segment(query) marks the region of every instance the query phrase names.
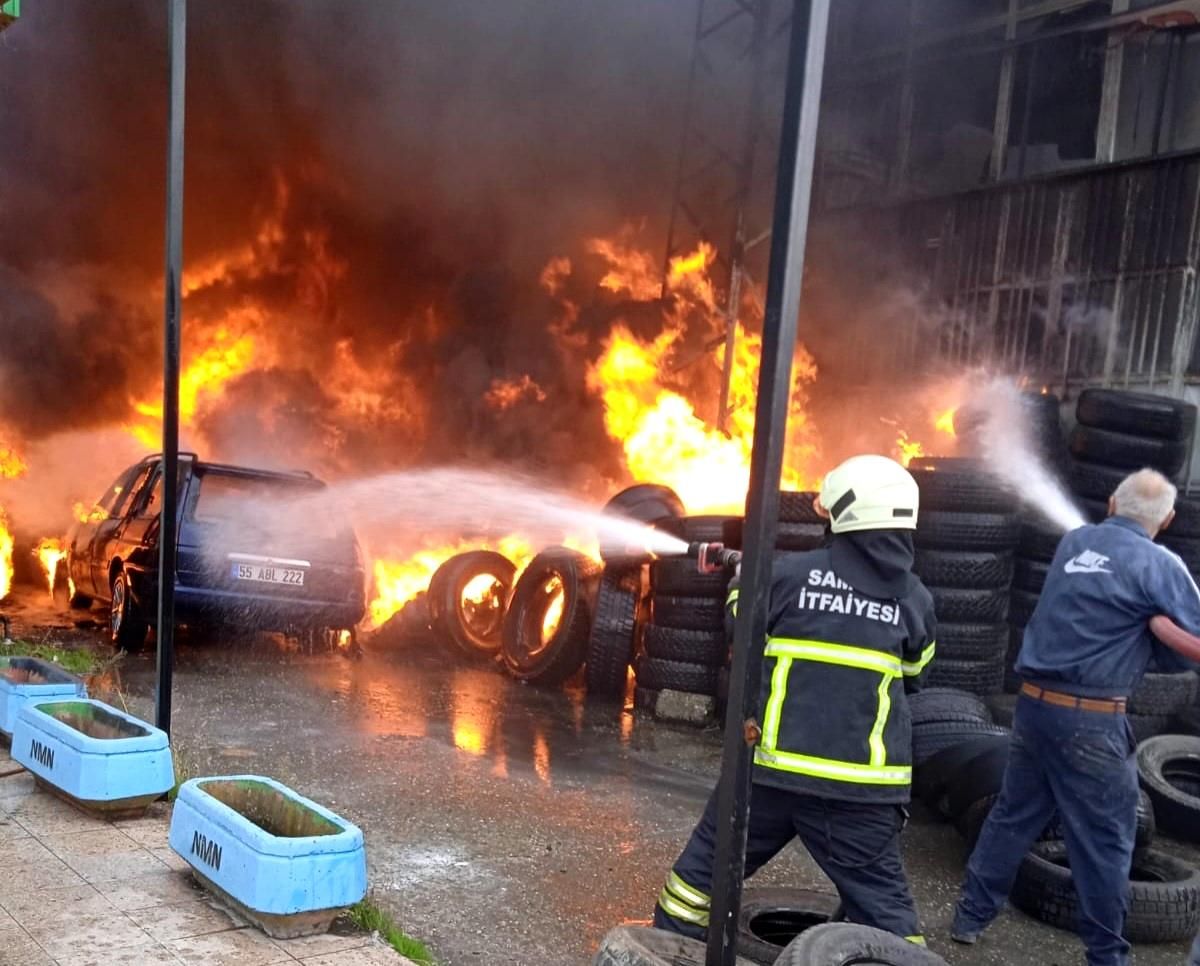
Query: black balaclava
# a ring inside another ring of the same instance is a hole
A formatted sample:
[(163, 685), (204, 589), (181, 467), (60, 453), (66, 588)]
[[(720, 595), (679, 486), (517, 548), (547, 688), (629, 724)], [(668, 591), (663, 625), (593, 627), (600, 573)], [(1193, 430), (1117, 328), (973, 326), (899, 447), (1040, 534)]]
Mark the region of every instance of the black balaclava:
[(834, 573), (856, 590), (870, 597), (889, 599), (896, 599), (906, 596), (916, 586), (917, 580), (912, 572), (914, 553), (913, 530), (901, 529), (869, 530), (834, 534), (831, 546)]

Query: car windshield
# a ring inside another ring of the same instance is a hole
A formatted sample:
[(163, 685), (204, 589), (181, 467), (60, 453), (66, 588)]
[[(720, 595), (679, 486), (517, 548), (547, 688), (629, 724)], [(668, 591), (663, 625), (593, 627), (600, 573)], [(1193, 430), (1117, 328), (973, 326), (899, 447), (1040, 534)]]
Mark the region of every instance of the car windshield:
[(315, 536), (331, 536), (348, 531), (348, 524), (340, 515), (327, 508), (300, 502), (321, 492), (324, 487), (316, 481), (270, 477), (258, 477), (207, 470), (196, 475), (197, 492), (193, 496), (190, 515), (193, 520), (204, 523), (244, 525), (276, 531), (303, 530)]

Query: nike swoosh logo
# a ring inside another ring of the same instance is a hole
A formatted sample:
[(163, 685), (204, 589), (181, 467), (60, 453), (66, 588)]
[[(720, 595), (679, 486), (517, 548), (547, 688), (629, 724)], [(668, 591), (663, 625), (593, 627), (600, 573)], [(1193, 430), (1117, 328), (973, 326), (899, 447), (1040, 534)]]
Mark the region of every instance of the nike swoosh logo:
[(1113, 573), (1102, 566), (1077, 565), (1074, 560), (1068, 560), (1064, 566), (1065, 573)]

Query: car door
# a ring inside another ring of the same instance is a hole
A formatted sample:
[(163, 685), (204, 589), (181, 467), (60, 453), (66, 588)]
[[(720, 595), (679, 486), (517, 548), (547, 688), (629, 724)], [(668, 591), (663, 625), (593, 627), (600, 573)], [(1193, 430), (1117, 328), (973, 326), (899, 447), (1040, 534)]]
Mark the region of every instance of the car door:
[(69, 573), (78, 590), (84, 594), (95, 595), (97, 591), (94, 580), (94, 554), (97, 536), (101, 526), (111, 519), (117, 506), (128, 494), (141, 469), (141, 464), (136, 464), (124, 471), (95, 503), (89, 508), (80, 508), (80, 518), (72, 528), (69, 535), (68, 557)]
[(124, 533), (129, 521), (129, 513), (146, 497), (148, 483), (158, 464), (157, 459), (139, 464), (131, 485), (120, 496), (112, 508), (109, 516), (98, 524), (89, 555), (94, 593), (102, 599), (108, 599), (111, 589), (109, 585), (109, 566), (114, 557), (119, 556)]

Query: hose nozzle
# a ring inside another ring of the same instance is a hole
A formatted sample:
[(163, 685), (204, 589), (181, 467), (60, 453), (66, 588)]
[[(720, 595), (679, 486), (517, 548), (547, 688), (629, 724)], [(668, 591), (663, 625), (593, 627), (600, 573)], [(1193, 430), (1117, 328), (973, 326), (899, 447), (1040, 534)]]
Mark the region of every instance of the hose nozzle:
[(700, 573), (705, 574), (716, 573), (728, 567), (735, 566), (741, 562), (742, 552), (729, 549), (720, 543), (708, 542), (694, 542), (688, 546), (687, 556), (697, 560), (697, 568)]

